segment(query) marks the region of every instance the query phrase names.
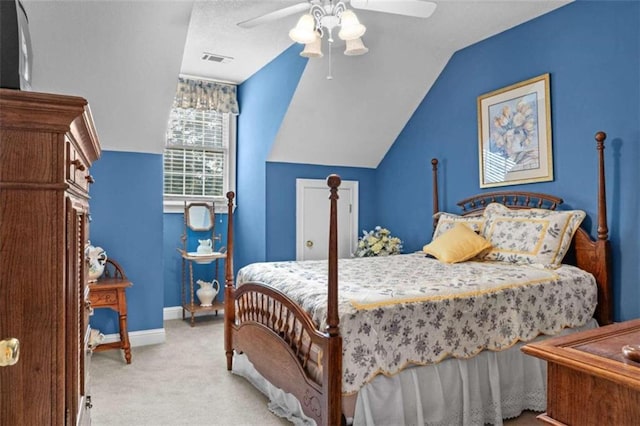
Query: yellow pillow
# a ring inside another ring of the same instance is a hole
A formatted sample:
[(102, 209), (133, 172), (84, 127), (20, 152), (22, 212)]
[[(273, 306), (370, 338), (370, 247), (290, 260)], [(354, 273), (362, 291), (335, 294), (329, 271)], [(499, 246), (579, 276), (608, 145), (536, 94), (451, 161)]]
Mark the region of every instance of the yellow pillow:
[(428, 244), (423, 247), (424, 252), (433, 256), (443, 263), (453, 263), (462, 262), (472, 258), (487, 249), (491, 248), (491, 244), (482, 237), (477, 234), (465, 224), (457, 223), (454, 227), (445, 232)]

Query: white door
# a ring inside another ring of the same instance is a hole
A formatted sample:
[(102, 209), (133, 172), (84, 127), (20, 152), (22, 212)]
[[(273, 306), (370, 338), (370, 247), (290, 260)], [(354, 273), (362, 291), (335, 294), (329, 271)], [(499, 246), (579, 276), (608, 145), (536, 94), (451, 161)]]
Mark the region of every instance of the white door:
[[(296, 179), (297, 194), (296, 199), (296, 260), (319, 260), (328, 258), (328, 247), (330, 204), (329, 196), (330, 192), (325, 180), (315, 179)], [(356, 248), (358, 235), (358, 181), (342, 181), (338, 191), (339, 198), (337, 203), (338, 209), (338, 258), (349, 258)]]

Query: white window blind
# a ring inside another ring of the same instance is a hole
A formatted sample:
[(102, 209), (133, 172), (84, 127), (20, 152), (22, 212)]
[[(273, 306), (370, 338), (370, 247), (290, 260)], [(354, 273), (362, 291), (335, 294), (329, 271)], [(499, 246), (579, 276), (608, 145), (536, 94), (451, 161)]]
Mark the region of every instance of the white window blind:
[(229, 188), (229, 147), (230, 143), (229, 114), (191, 109), (173, 108), (170, 117), (164, 154), (164, 192), (165, 198), (173, 199), (206, 197), (223, 198)]

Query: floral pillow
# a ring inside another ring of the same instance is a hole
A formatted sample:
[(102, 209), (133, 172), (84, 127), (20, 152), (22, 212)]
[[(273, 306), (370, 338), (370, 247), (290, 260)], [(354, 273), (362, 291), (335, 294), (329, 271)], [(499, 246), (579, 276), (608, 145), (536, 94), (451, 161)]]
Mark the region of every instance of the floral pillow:
[(541, 209), (510, 209), (498, 203), (490, 203), (484, 211), (485, 225), (482, 232), (483, 237), (492, 244), (492, 248), (480, 256), (485, 260), (494, 260), (515, 263), (540, 264), (546, 267), (556, 268), (560, 265), (570, 246), (573, 236), (585, 217), (585, 212), (579, 210), (563, 211), (556, 211)]
[(481, 234), (486, 219), (482, 216), (461, 216), (444, 212), (438, 212), (435, 216), (438, 220), (438, 222), (433, 235), (433, 239), (435, 239), (454, 227), (458, 223), (463, 223), (473, 230), (476, 234)]

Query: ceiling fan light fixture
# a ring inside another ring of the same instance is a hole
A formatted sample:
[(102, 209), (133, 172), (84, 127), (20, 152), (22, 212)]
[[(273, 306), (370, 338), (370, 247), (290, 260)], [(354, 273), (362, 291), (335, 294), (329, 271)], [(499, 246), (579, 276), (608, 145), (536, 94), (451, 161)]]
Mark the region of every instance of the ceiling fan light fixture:
[(353, 11), (349, 10), (345, 10), (340, 17), (340, 25), (341, 27), (338, 35), (341, 39), (346, 41), (350, 40), (354, 40), (360, 38), (366, 32), (366, 27), (360, 23), (357, 17)]
[(344, 54), (348, 56), (358, 56), (366, 54), (369, 50), (364, 44), (361, 38), (359, 38), (352, 40), (346, 40), (346, 48)]
[(298, 43), (304, 44), (308, 44), (313, 42), (317, 36), (315, 29), (315, 20), (311, 14), (303, 14), (299, 19), (295, 27), (289, 31), (289, 37), (294, 41)]
[(316, 32), (316, 37), (314, 41), (310, 43), (305, 44), (305, 48), (300, 54), (300, 56), (310, 58), (319, 58), (323, 57), (321, 45), (321, 39), (320, 35)]
[(329, 45), (328, 52), (329, 73), (326, 79), (332, 79), (331, 71), (333, 35), (334, 30), (338, 30), (338, 37), (346, 42), (345, 55), (350, 56), (364, 55), (368, 50), (361, 39), (367, 28), (361, 23), (355, 13), (346, 6), (347, 2), (352, 8), (359, 10), (382, 12), (421, 18), (427, 18), (433, 13), (437, 6), (436, 2), (425, 0), (302, 0), (300, 2), (239, 23), (239, 27), (248, 28), (298, 13), (306, 11), (299, 19), (295, 27), (289, 31), (289, 37), (294, 41), (305, 45), (304, 50), (299, 54), (303, 57), (312, 58), (323, 57), (322, 48), (322, 41), (325, 37)]

